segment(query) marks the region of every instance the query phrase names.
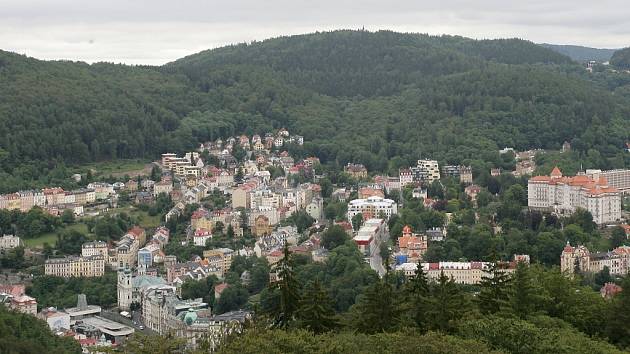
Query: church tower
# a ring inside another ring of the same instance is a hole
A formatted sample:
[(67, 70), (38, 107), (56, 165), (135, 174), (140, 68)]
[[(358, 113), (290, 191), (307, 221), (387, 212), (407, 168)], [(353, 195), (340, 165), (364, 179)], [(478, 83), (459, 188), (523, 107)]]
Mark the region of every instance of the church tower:
[(123, 311), (129, 311), (132, 300), (132, 273), (130, 269), (126, 268), (119, 268), (118, 273), (117, 291), (118, 295), (118, 306), (119, 310)]

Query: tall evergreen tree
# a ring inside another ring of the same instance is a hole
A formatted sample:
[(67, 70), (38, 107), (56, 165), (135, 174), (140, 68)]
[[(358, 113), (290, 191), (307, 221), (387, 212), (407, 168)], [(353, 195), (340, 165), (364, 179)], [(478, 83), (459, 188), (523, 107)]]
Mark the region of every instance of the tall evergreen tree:
[(509, 305), (513, 313), (520, 318), (525, 318), (533, 313), (535, 309), (538, 295), (536, 294), (537, 290), (531, 275), (530, 270), (527, 264), (519, 262), (515, 271), (512, 276), (510, 293), (509, 298)]
[(468, 311), (468, 304), (463, 293), (457, 286), (452, 278), (448, 278), (442, 271), (437, 283), (432, 287), (430, 303), (426, 314), (430, 329), (448, 332), (453, 329), (453, 321)]
[(333, 301), (318, 279), (305, 288), (303, 293), (298, 312), (298, 316), (301, 326), (317, 334), (330, 331), (337, 327), (338, 323), (335, 317), (335, 312), (333, 306)]
[(402, 312), (397, 299), (397, 294), (392, 284), (384, 279), (380, 279), (371, 285), (365, 290), (358, 303), (354, 305), (351, 310), (352, 314), (352, 326), (359, 331), (365, 333), (370, 334), (387, 331), (395, 329), (395, 326), (399, 323)]
[(422, 267), (420, 260), (419, 259), (414, 275), (407, 284), (408, 306), (411, 307), (410, 311), (413, 320), (418, 327), (424, 330), (427, 329), (427, 319), (426, 314), (429, 304), (430, 287), (427, 276)]
[(300, 291), (301, 285), (294, 272), (294, 260), (286, 242), (283, 249), (283, 257), (278, 262), (275, 267), (276, 274), (278, 279), (272, 286), (279, 290), (279, 299), (278, 306), (272, 312), (272, 316), (274, 320), (274, 326), (280, 328), (287, 328), (295, 319), (300, 303)]
[(492, 264), (482, 277), (480, 284), (481, 289), (477, 298), (479, 309), (483, 314), (493, 314), (498, 312), (503, 308), (507, 306), (509, 298), (509, 291), (510, 275), (505, 270), (500, 267), (499, 262), (495, 261)]

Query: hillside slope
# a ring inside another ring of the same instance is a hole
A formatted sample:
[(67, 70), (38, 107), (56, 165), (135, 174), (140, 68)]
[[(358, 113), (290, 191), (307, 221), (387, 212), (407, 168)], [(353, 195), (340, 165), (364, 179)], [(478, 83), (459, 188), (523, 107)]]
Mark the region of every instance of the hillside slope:
[(582, 63), (590, 61), (605, 62), (609, 61), (612, 56), (617, 49), (595, 48), (572, 45), (559, 45), (543, 43), (541, 46), (552, 50), (569, 57), (573, 60), (579, 63)]
[(365, 163), (370, 170), (392, 171), (422, 156), (430, 156), (452, 164), (471, 159), (490, 161), (498, 159), (498, 146), (556, 148), (569, 139), (579, 151), (598, 150), (600, 167), (624, 165), (626, 160), (615, 157), (628, 136), (627, 120), (630, 103), (576, 76), (564, 73), (580, 69), (567, 57), (529, 42), (515, 39), (474, 41), (463, 37), (357, 31), (336, 31), (271, 39), (260, 42), (235, 45), (202, 52), (159, 67), (151, 67), (42, 61), (0, 51), (0, 192), (49, 183), (64, 173), (52, 170), (55, 166), (116, 158), (141, 157), (153, 158), (165, 150), (181, 152), (195, 147), (199, 141), (237, 133), (260, 133), (284, 126), (305, 136), (307, 143), (301, 153), (319, 155), (324, 162), (346, 163), (350, 160)]
[(624, 70), (629, 70), (630, 68), (630, 47), (629, 47), (627, 48), (626, 48), (615, 51), (610, 60), (610, 64), (616, 67), (617, 68)]

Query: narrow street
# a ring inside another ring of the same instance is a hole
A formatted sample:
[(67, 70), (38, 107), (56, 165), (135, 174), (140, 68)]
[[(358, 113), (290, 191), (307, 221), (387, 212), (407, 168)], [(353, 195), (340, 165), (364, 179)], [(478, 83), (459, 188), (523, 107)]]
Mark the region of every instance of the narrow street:
[(389, 237), (386, 235), (384, 239), (380, 240), (376, 240), (374, 250), (369, 258), (370, 267), (379, 274), (380, 277), (383, 277), (385, 275), (386, 271), (385, 267), (384, 267), (382, 258), (380, 254), (380, 248), (382, 243), (387, 243)]

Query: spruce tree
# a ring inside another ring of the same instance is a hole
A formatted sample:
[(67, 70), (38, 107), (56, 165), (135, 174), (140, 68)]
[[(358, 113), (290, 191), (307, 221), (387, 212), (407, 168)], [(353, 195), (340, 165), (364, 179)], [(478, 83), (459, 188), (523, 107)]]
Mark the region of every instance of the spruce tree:
[(365, 333), (370, 334), (382, 332), (395, 329), (395, 325), (399, 324), (402, 311), (397, 300), (397, 294), (393, 286), (389, 282), (384, 279), (380, 279), (366, 288), (358, 303), (353, 306), (352, 311), (352, 326), (359, 331)]
[(413, 277), (412, 277), (407, 285), (408, 305), (411, 307), (410, 310), (411, 315), (416, 325), (423, 330), (427, 330), (427, 321), (426, 312), (428, 308), (430, 291), (428, 279), (426, 274), (423, 269), (420, 261), (418, 261), (416, 270)]
[(336, 315), (333, 306), (333, 301), (326, 290), (322, 286), (318, 279), (305, 288), (303, 293), (298, 312), (298, 316), (301, 326), (317, 334), (331, 331), (337, 327)]
[(519, 262), (511, 280), (511, 286), (509, 300), (509, 304), (512, 311), (518, 317), (523, 319), (532, 314), (535, 310), (538, 294), (531, 275), (529, 267), (524, 263)]
[(453, 279), (448, 277), (442, 272), (437, 283), (432, 288), (430, 301), (428, 309), (426, 313), (430, 330), (439, 330), (445, 332), (450, 332), (453, 328), (453, 321), (468, 311), (468, 305), (462, 291), (458, 288)]
[(283, 249), (283, 257), (277, 262), (275, 269), (278, 280), (272, 286), (279, 290), (279, 301), (277, 307), (272, 310), (272, 316), (274, 320), (273, 327), (282, 328), (288, 328), (290, 324), (294, 321), (300, 304), (300, 282), (296, 279), (294, 271), (294, 261), (286, 242)]
[(498, 262), (495, 261), (487, 270), (481, 279), (480, 285), (481, 289), (477, 299), (480, 312), (484, 314), (493, 314), (498, 312), (503, 308), (507, 306), (509, 298), (509, 291), (510, 275), (501, 268)]

